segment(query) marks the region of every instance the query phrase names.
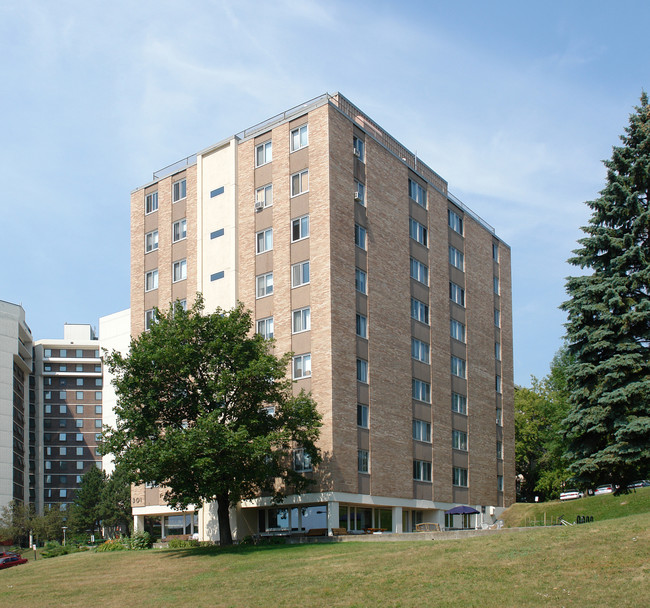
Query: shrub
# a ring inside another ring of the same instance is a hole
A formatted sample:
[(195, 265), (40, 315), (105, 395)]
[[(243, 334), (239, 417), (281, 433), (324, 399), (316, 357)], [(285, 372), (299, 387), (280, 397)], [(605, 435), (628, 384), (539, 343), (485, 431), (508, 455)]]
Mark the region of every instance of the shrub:
[(172, 549), (199, 547), (200, 545), (199, 541), (193, 539), (187, 540), (177, 539), (173, 539), (168, 541), (168, 547)]
[(104, 552), (108, 551), (139, 550), (148, 549), (152, 545), (151, 536), (148, 532), (136, 532), (130, 537), (123, 537), (111, 539), (96, 547), (96, 551)]
[(127, 548), (119, 537), (114, 539), (110, 539), (99, 545), (95, 549), (95, 551), (99, 552), (120, 551), (127, 550)]
[(45, 543), (44, 549), (42, 549), (40, 553), (43, 558), (50, 558), (68, 554), (73, 553), (81, 551), (77, 546), (71, 545), (62, 546), (61, 544), (56, 541), (49, 541)]

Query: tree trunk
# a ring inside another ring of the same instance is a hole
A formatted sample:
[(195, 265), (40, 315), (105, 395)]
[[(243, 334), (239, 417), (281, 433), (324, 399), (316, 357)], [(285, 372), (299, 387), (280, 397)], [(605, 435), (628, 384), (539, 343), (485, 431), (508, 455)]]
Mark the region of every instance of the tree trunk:
[(229, 510), (230, 506), (229, 499), (227, 494), (221, 494), (217, 496), (218, 514), (218, 520), (220, 544), (222, 546), (232, 545), (233, 541), (230, 524)]

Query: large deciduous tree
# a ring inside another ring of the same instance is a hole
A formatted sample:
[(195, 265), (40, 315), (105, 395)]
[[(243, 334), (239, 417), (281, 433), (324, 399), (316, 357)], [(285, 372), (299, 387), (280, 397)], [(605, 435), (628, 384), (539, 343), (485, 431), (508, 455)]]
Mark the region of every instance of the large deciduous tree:
[(569, 475), (566, 461), (563, 455), (565, 448), (561, 433), (563, 420), (568, 413), (568, 393), (566, 385), (566, 371), (571, 362), (571, 357), (565, 346), (554, 356), (549, 374), (541, 380), (533, 377), (530, 388), (515, 387), (515, 457), (516, 471), (520, 481), (518, 487), (518, 500), (528, 501), (539, 495), (546, 499), (558, 497)]
[(307, 393), (293, 394), (293, 383), (286, 377), (291, 356), (276, 357), (272, 352), (272, 343), (252, 332), (251, 314), (240, 305), (229, 311), (219, 310), (205, 315), (202, 297), (198, 294), (194, 306), (186, 311), (176, 303), (164, 314), (158, 311), (150, 329), (131, 341), (129, 355), (112, 352), (107, 358), (118, 396), (116, 428), (105, 433), (105, 452), (113, 453), (119, 465), (131, 472), (131, 480), (137, 483), (156, 482), (167, 487), (166, 498), (171, 506), (180, 509), (217, 501), (220, 544), (232, 544), (229, 508), (240, 500), (268, 491), (279, 501), (287, 491), (299, 493), (308, 488), (312, 479), (293, 470), (293, 450), (297, 448), (316, 465), (321, 456), (315, 445), (321, 424), (315, 403)]
[(568, 300), (561, 306), (568, 313), (567, 334), (570, 350), (575, 359), (567, 374), (571, 408), (565, 421), (570, 469), (578, 483), (590, 485), (606, 482), (618, 483), (623, 491), (636, 476), (647, 473), (650, 461), (650, 108), (647, 95), (643, 93), (640, 104), (631, 115), (620, 146), (614, 147), (611, 159), (603, 162), (608, 170), (606, 184), (598, 199), (585, 203), (593, 210), (588, 225), (582, 229), (585, 234), (569, 262), (586, 271), (581, 275), (567, 279)]

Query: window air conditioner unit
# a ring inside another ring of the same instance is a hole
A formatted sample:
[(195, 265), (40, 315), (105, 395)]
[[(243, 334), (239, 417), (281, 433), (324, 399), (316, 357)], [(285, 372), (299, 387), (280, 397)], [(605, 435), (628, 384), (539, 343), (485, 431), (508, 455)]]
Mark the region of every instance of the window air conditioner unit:
[(255, 200), (255, 202), (254, 207), (256, 211), (261, 211), (264, 207), (264, 201), (262, 200)]
[(495, 508), (494, 506), (490, 506), (489, 511), (490, 516), (494, 516), (495, 512)]
[(359, 192), (355, 190), (354, 197), (355, 202), (361, 202), (362, 200), (362, 199)]
[(360, 157), (360, 152), (357, 148), (353, 148), (353, 152), (356, 157)]

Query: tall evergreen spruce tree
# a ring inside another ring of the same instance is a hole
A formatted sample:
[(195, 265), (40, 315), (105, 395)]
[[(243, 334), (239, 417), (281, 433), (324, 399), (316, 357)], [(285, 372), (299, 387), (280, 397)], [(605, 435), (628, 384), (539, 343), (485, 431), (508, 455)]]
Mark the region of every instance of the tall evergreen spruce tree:
[(645, 91), (621, 138), (623, 146), (613, 147), (612, 160), (604, 161), (607, 171), (607, 182), (598, 199), (586, 203), (593, 211), (588, 226), (581, 228), (585, 234), (569, 263), (591, 272), (581, 276), (568, 278), (566, 287), (570, 299), (561, 306), (568, 313), (567, 338), (574, 361), (567, 371), (567, 381), (570, 394), (570, 410), (564, 422), (570, 468), (576, 482), (586, 487), (606, 482), (617, 483), (624, 492), (631, 480), (648, 475), (650, 462), (650, 107)]

